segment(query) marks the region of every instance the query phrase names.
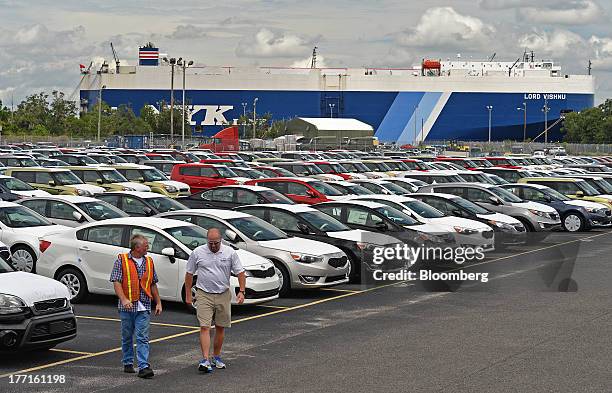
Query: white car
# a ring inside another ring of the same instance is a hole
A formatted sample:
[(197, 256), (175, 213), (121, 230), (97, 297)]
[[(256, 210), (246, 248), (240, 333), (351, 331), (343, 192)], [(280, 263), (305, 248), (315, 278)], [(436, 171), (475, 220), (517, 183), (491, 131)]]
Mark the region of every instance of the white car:
[[(71, 304), (68, 290), (65, 286), (54, 280), (34, 274), (16, 271), (4, 260), (0, 258), (0, 353), (9, 351), (13, 352), (26, 349), (49, 349), (62, 342), (75, 338), (77, 333), (77, 327)], [(0, 245), (0, 251), (5, 250), (6, 246)]]
[(486, 251), (492, 251), (495, 247), (494, 234), (491, 227), (478, 221), (448, 215), (415, 198), (397, 195), (372, 195), (370, 196), (355, 196), (352, 200), (365, 200), (377, 202), (385, 204), (395, 208), (407, 214), (420, 222), (432, 224), (453, 235), (457, 245), (468, 246), (480, 246)]
[(84, 223), (129, 216), (127, 213), (110, 204), (95, 198), (70, 195), (50, 195), (46, 197), (39, 197), (20, 199), (18, 203), (35, 211), (48, 219), (53, 223), (70, 227), (78, 227)]
[[(129, 238), (136, 234), (143, 234), (149, 241), (149, 254), (153, 259), (157, 275), (159, 279), (158, 286), (160, 297), (164, 300), (183, 302), (185, 269), (190, 252), (197, 247), (207, 243), (206, 231), (193, 224), (160, 218), (143, 218), (127, 217), (92, 223), (60, 233), (42, 237), (40, 241), (41, 255), (36, 269), (39, 274), (58, 280), (67, 286), (74, 302), (83, 301), (89, 293), (114, 295), (113, 285), (109, 280), (113, 265), (118, 255), (129, 251)], [(257, 304), (277, 298), (279, 290), (279, 280), (272, 264), (269, 260), (245, 251), (237, 250), (247, 276), (246, 294), (244, 304)], [(232, 302), (236, 304), (236, 293), (239, 288), (237, 277), (230, 278)]]
[(36, 264), (39, 254), (39, 237), (54, 232), (59, 232), (69, 228), (61, 225), (55, 225), (42, 216), (28, 208), (12, 202), (8, 202), (0, 201), (0, 240), (10, 248), (12, 256), (11, 261), (13, 267), (17, 270), (29, 272), (36, 272)]
[[(14, 198), (26, 197), (43, 196), (47, 196), (52, 195), (44, 190), (39, 190), (20, 180), (13, 177), (4, 175), (0, 175), (0, 189), (3, 194), (14, 194)], [(5, 195), (2, 195), (2, 199), (5, 200)], [(13, 201), (13, 197), (9, 200)]]

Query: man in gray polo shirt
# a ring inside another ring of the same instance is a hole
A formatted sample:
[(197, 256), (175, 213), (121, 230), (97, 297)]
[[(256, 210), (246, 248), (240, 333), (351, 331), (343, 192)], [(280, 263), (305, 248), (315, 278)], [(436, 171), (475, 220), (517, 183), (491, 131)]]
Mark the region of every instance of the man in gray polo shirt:
[[(185, 280), (185, 288), (191, 288), (193, 283), (193, 276), (197, 274), (196, 289), (196, 299), (197, 317), (200, 324), (200, 342), (203, 358), (199, 363), (198, 370), (208, 373), (212, 371), (212, 365), (219, 369), (227, 368), (220, 356), (221, 350), (224, 338), (224, 329), (231, 326), (231, 304), (230, 277), (232, 273), (238, 276), (240, 291), (237, 295), (237, 303), (240, 304), (244, 302), (246, 279), (245, 273), (236, 251), (232, 247), (221, 244), (221, 234), (219, 228), (209, 228), (208, 233), (208, 244), (200, 246), (193, 250), (187, 262)], [(215, 335), (214, 339), (212, 364), (209, 360), (210, 338), (210, 330), (214, 318), (215, 326)], [(193, 300), (190, 290), (186, 290), (186, 304), (191, 305)]]

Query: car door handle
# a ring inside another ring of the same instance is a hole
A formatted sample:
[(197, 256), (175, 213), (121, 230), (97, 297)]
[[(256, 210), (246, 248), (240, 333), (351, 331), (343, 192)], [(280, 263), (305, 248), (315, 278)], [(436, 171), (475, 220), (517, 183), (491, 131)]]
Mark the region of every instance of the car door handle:
[(86, 251), (90, 251), (90, 248), (87, 246), (82, 246), (78, 248), (80, 249), (78, 250)]

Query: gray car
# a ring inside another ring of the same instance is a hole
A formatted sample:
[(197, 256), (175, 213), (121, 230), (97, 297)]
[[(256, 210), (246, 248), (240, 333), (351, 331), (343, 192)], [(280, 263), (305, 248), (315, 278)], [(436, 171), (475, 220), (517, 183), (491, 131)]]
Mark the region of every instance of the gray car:
[(421, 188), (419, 192), (428, 192), (452, 194), (459, 196), (475, 203), (489, 210), (505, 214), (515, 218), (521, 222), (528, 231), (544, 231), (557, 230), (561, 228), (561, 224), (560, 217), (556, 210), (551, 207), (535, 202), (524, 201), (508, 191), (495, 185), (472, 183), (449, 183), (429, 185)]
[(246, 213), (228, 210), (214, 209), (190, 209), (164, 213), (157, 215), (161, 217), (175, 219), (193, 223), (205, 229), (216, 227), (220, 229), (224, 239), (241, 249), (249, 251), (272, 261), (280, 280), (280, 296), (286, 295), (290, 289), (301, 289), (327, 287), (348, 282), (348, 277), (350, 273), (350, 264), (346, 254), (340, 249), (330, 244), (308, 239), (291, 236), (259, 218)]

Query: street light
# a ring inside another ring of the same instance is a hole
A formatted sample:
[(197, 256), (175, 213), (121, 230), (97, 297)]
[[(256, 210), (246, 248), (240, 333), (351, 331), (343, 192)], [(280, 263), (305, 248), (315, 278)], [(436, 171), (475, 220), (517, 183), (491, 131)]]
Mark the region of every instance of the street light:
[[(258, 100), (257, 96), (254, 100), (253, 105), (254, 110), (253, 113), (253, 140), (256, 139), (256, 105)], [(252, 147), (254, 150), (254, 145)]]
[(330, 118), (333, 118), (333, 109), (335, 106), (335, 104), (331, 103), (329, 104), (328, 104), (330, 108)]
[(101, 118), (102, 98), (102, 90), (106, 88), (106, 85), (102, 85), (99, 90), (98, 101), (98, 114), (97, 135), (97, 141), (100, 142), (101, 140)]
[(524, 133), (523, 142), (527, 141), (526, 140), (527, 126), (527, 106), (526, 102), (523, 102), (523, 107), (517, 107), (518, 112), (519, 111), (523, 111), (524, 113)]
[(181, 127), (182, 133), (182, 140), (181, 145), (184, 149), (185, 143), (185, 120), (186, 122), (185, 115), (186, 111), (185, 102), (186, 78), (186, 68), (193, 65), (193, 61), (182, 60), (180, 57), (177, 64), (182, 68), (183, 79), (182, 80), (182, 129)]
[(417, 140), (417, 116), (418, 104), (416, 104), (415, 107), (413, 117), (414, 115), (414, 139), (413, 143), (416, 147), (418, 145)]
[(243, 113), (242, 130), (243, 130), (242, 133), (246, 138), (246, 108), (247, 104), (246, 102), (242, 102), (241, 104), (243, 108)]
[(549, 143), (548, 142), (548, 121), (547, 117), (549, 110), (550, 112), (550, 107), (549, 107), (547, 102), (547, 98), (545, 98), (544, 101), (544, 105), (542, 109), (543, 114), (544, 112), (545, 128), (544, 132), (545, 136), (545, 144)]
[[(172, 58), (168, 59), (167, 57), (162, 58), (165, 62), (170, 64), (171, 68), (171, 101), (170, 124), (170, 135), (171, 143), (173, 140), (174, 130), (173, 125), (174, 121), (173, 117), (174, 101), (174, 68), (176, 64), (176, 58)], [(179, 57), (179, 61), (183, 60)]]
[(489, 105), (487, 105), (486, 108), (488, 111), (488, 142), (491, 143), (491, 123), (493, 106)]

